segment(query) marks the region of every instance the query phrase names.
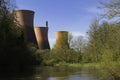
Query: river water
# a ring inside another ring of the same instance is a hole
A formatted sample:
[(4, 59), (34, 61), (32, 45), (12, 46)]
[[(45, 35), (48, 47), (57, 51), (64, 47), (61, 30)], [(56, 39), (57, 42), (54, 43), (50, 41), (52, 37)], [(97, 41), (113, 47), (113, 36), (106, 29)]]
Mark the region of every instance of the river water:
[(96, 77), (90, 73), (88, 73), (90, 72), (83, 69), (78, 68), (74, 68), (70, 67), (69, 68), (66, 66), (63, 66), (59, 67), (37, 67), (33, 69), (35, 70), (30, 70), (26, 72), (21, 73), (23, 74), (16, 73), (18, 74), (14, 75), (7, 77), (8, 76), (0, 78), (0, 80), (98, 80), (97, 77)]

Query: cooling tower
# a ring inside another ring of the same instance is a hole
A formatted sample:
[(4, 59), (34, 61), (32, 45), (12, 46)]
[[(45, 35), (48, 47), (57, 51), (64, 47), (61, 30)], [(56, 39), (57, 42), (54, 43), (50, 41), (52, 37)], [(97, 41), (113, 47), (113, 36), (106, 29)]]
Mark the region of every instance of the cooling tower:
[[(38, 48), (42, 50), (46, 49), (50, 49), (50, 47), (48, 39), (48, 27), (36, 27), (34, 28), (37, 41), (38, 47)], [(46, 24), (46, 26), (47, 26), (47, 25)]]
[(56, 32), (56, 40), (55, 49), (58, 49), (63, 48), (61, 49), (65, 48), (69, 48), (68, 39), (68, 32), (66, 31), (60, 31)]
[(16, 20), (17, 20), (17, 22), (21, 27), (22, 29), (23, 27), (24, 32), (24, 36), (25, 42), (30, 43), (32, 43), (37, 44), (34, 31), (33, 25), (34, 21), (33, 22), (34, 18), (34, 11), (28, 10), (15, 10), (14, 12)]

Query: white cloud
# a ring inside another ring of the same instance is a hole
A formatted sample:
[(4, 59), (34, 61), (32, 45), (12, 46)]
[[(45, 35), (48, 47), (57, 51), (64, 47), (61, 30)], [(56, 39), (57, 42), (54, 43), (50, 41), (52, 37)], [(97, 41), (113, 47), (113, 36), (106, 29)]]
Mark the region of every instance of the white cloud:
[(87, 11), (87, 12), (99, 14), (103, 14), (105, 12), (101, 9), (96, 8), (98, 7), (87, 7), (89, 8), (85, 8), (83, 9)]
[(73, 36), (81, 36), (85, 37), (85, 34), (80, 32), (71, 31), (70, 34), (71, 32)]

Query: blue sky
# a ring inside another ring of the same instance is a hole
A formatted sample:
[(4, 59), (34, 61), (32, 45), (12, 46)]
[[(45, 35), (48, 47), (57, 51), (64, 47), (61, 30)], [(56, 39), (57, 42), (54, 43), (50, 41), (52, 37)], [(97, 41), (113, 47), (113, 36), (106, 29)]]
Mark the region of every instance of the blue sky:
[(33, 10), (35, 12), (34, 19), (34, 26), (45, 26), (46, 19), (49, 23), (49, 29), (48, 36), (50, 44), (50, 45), (52, 48), (55, 42), (55, 36), (56, 31), (67, 31), (71, 33), (75, 36), (80, 36), (78, 35), (85, 36), (86, 36), (86, 33), (89, 29), (89, 27), (92, 21), (95, 17), (98, 17), (99, 13), (101, 13), (97, 8), (97, 6), (100, 4), (96, 1), (98, 0), (16, 0), (17, 8), (15, 8), (20, 10), (22, 9), (29, 10)]

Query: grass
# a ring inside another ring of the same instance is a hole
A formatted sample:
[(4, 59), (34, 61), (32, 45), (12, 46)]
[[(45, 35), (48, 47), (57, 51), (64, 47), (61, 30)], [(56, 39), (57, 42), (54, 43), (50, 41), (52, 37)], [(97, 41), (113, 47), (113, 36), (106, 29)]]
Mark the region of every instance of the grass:
[(66, 66), (70, 67), (83, 68), (95, 67), (98, 68), (100, 67), (100, 64), (98, 63), (72, 63), (74, 64), (66, 63), (61, 63), (54, 65), (57, 66), (62, 66), (66, 65)]

